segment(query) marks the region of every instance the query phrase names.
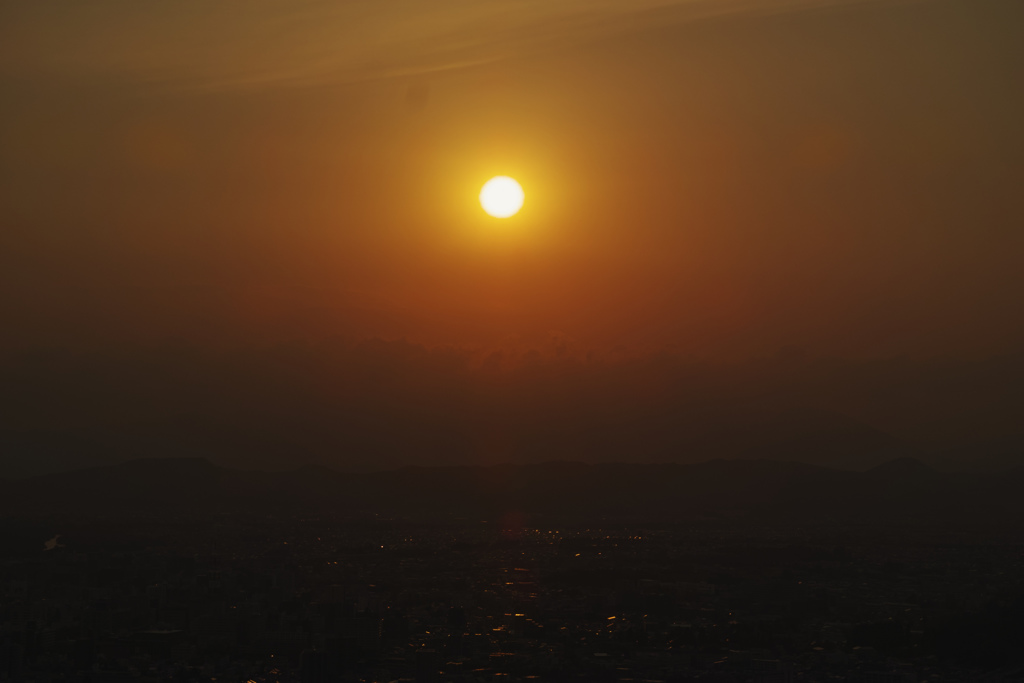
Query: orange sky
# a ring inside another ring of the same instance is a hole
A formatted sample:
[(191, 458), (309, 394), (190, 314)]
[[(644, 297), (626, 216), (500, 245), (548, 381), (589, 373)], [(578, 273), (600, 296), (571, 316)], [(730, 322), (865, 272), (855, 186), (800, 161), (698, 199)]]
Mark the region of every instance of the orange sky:
[[(561, 338), (579, 349), (674, 350), (699, 356), (746, 357), (797, 345), (817, 353), (852, 356), (989, 354), (1020, 350), (1022, 341), (1024, 131), (1024, 46), (1019, 39), (1024, 7), (1018, 0), (624, 2), (256, 2), (232, 11), (204, 2), (105, 2), (0, 5), (0, 314), (6, 320), (3, 347), (82, 346), (178, 339), (214, 345), (379, 336), (469, 347), (532, 347)], [(501, 222), (484, 215), (475, 201), (481, 184), (496, 173), (516, 176), (527, 192), (521, 215)]]

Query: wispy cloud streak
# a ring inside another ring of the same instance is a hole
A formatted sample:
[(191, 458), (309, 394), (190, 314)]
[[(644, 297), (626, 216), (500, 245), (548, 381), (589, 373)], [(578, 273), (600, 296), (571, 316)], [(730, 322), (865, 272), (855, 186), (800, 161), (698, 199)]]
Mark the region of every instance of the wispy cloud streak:
[(893, 3), (907, 0), (564, 0), (560, 2), (549, 0), (396, 0), (327, 2), (323, 0), (262, 0), (212, 3), (190, 0), (168, 3), (110, 0), (86, 3), (69, 0), (60, 3), (0, 3), (0, 74), (8, 76), (69, 75), (79, 77), (122, 77), (156, 84), (194, 88), (260, 88), (361, 81), (450, 70), (530, 54), (574, 42), (583, 42), (610, 35), (720, 16), (801, 11), (857, 3)]

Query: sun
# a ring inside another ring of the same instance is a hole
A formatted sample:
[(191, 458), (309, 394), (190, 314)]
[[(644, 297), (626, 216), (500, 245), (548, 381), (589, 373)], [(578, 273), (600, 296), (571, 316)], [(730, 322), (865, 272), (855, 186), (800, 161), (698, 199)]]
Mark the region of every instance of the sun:
[(497, 176), (487, 181), (481, 189), (479, 197), (481, 205), (485, 212), (496, 218), (508, 218), (518, 213), (523, 204), (525, 195), (523, 189), (515, 179), (507, 176)]

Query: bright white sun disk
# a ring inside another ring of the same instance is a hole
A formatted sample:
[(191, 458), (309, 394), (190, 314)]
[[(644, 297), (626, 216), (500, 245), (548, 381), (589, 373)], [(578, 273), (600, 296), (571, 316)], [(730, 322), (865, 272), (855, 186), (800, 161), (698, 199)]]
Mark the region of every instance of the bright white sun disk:
[(518, 212), (524, 203), (524, 193), (522, 188), (516, 180), (507, 176), (496, 176), (485, 183), (479, 195), (480, 202), (485, 212), (494, 217), (505, 218), (512, 216)]

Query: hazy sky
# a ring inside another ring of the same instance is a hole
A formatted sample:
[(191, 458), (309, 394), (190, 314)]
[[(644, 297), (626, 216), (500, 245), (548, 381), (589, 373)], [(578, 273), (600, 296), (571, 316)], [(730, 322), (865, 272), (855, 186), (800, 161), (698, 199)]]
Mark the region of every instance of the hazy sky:
[(554, 46), (716, 17), (759, 16), (875, 1), (871, 0), (565, 0), (558, 2), (539, 0), (443, 0), (427, 3), (410, 0), (386, 0), (382, 2), (329, 2), (317, 0), (259, 1), (239, 5), (188, 0), (172, 4), (126, 0), (82, 4), (71, 0), (40, 5), (9, 3), (5, 10), (5, 61), (12, 75), (74, 74), (78, 76), (120, 76), (146, 82), (180, 87), (219, 88), (327, 84), (430, 73), (529, 55)]
[[(468, 347), (530, 347), (557, 338), (577, 348), (639, 353), (666, 348), (699, 356), (745, 357), (796, 345), (821, 354), (868, 357), (996, 354), (1018, 351), (1023, 341), (1024, 135), (1024, 4), (1017, 0), (824, 1), (818, 0), (532, 0), (160, 2), (156, 1), (0, 2), (0, 310), (4, 349), (60, 346), (83, 349), (173, 339), (212, 346), (378, 336)], [(496, 173), (518, 177), (528, 196), (522, 214), (504, 222), (486, 217), (475, 201), (481, 184)]]

